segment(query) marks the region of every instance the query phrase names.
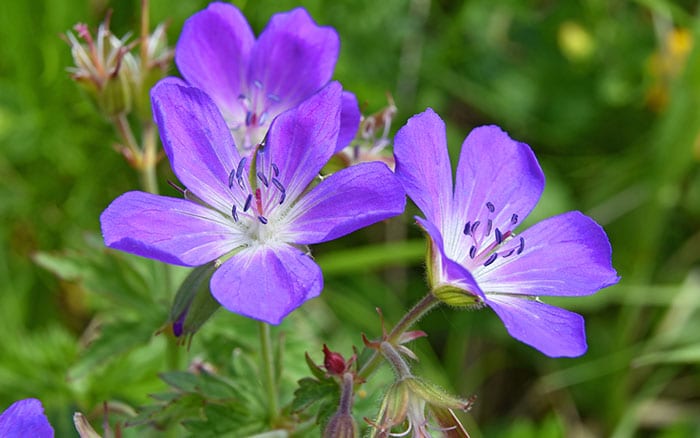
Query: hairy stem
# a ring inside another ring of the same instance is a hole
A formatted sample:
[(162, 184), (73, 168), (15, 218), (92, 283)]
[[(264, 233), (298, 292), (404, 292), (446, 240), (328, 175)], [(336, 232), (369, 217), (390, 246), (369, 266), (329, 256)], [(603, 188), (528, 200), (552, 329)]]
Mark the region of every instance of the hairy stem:
[[(410, 310), (402, 318), (393, 328), (385, 340), (393, 345), (400, 337), (406, 331), (429, 311), (440, 303), (431, 292), (425, 296)], [(368, 361), (358, 370), (358, 375), (361, 379), (365, 379), (372, 374), (381, 362), (382, 356), (379, 351), (375, 351)]]
[(272, 347), (270, 326), (267, 323), (261, 322), (259, 324), (261, 350), (262, 372), (268, 396), (268, 407), (270, 419), (270, 424), (274, 426), (278, 413), (278, 398), (277, 387), (275, 379), (275, 367)]

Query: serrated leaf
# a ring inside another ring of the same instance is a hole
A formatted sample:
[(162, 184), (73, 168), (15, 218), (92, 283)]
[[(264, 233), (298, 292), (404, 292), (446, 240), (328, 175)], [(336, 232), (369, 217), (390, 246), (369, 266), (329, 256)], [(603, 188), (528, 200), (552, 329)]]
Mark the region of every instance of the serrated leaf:
[(326, 378), (326, 374), (319, 366), (315, 364), (308, 353), (307, 351), (305, 354), (305, 359), (309, 369), (315, 377), (321, 380), (325, 378)]
[(197, 392), (197, 385), (198, 377), (190, 372), (175, 371), (173, 372), (161, 373), (159, 377), (170, 386), (182, 392), (188, 393), (193, 392)]
[(240, 391), (235, 387), (225, 380), (217, 375), (205, 373), (198, 374), (197, 390), (208, 399), (237, 399), (240, 395)]
[(337, 383), (330, 379), (322, 381), (308, 377), (298, 380), (298, 387), (295, 391), (293, 400), (291, 406), (292, 412), (298, 412), (303, 410), (315, 403), (329, 397), (339, 397), (339, 387)]

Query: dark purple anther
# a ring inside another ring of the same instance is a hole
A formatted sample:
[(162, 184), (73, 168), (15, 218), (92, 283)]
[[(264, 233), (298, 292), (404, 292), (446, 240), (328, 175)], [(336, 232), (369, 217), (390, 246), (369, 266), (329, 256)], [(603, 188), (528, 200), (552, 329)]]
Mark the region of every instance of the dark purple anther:
[(235, 175), (236, 175), (236, 179), (240, 179), (242, 178), (242, 174), (244, 170), (247, 159), (248, 158), (244, 157), (239, 161), (239, 163), (237, 167)]
[(277, 103), (278, 102), (280, 102), (280, 97), (275, 94), (269, 94), (267, 95), (268, 99), (269, 99)]
[(471, 229), (471, 234), (474, 235), (480, 224), (480, 221), (476, 221), (472, 224)]
[(262, 182), (265, 187), (269, 187), (269, 183), (267, 178), (262, 172), (258, 171), (257, 174), (258, 179)]
[(466, 235), (470, 235), (471, 231), (471, 223), (469, 222), (468, 221), (465, 225), (463, 232)]
[(494, 204), (489, 201), (489, 202), (486, 203), (487, 210), (488, 209), (492, 214), (495, 210), (495, 208)]
[(484, 266), (488, 266), (493, 263), (496, 259), (498, 255), (498, 254), (494, 252), (484, 263)]
[(250, 126), (252, 122), (253, 118), (253, 114), (251, 111), (247, 111), (245, 121), (246, 126)]
[(517, 224), (518, 220), (518, 216), (517, 214), (513, 214), (511, 217), (511, 222), (513, 225)]
[(229, 175), (228, 182), (228, 186), (230, 190), (232, 188), (236, 172), (235, 170), (232, 170)]
[(237, 213), (237, 206), (234, 204), (232, 208), (232, 216), (235, 221), (238, 222), (239, 219)]
[(281, 192), (281, 195), (279, 203), (280, 205), (285, 201), (286, 197), (286, 192)]
[(286, 190), (282, 183), (276, 178), (273, 177), (272, 180), (273, 185), (281, 192), (285, 194)]
[(471, 246), (470, 250), (469, 251), (469, 255), (471, 259), (475, 259), (474, 258), (476, 254), (476, 246)]
[(505, 254), (502, 254), (501, 256), (502, 258), (506, 258), (510, 256), (514, 253), (515, 249), (511, 249), (510, 251)]
[(258, 216), (258, 220), (263, 224), (267, 224), (268, 222), (268, 220), (263, 216)]
[(274, 163), (272, 163), (271, 166), (273, 170), (274, 176), (277, 177), (278, 177), (280, 172), (278, 166)]
[(501, 232), (497, 227), (495, 230), (495, 236), (496, 242), (497, 244), (501, 244), (503, 240), (503, 237)]
[(521, 236), (520, 239), (520, 244), (516, 254), (518, 255), (522, 253), (523, 252), (525, 243), (523, 238)]
[(492, 229), (493, 223), (491, 219), (488, 219), (486, 229), (485, 235), (487, 236), (491, 234), (490, 233)]
[(243, 210), (245, 213), (250, 208), (252, 201), (253, 197), (252, 194), (248, 194)]

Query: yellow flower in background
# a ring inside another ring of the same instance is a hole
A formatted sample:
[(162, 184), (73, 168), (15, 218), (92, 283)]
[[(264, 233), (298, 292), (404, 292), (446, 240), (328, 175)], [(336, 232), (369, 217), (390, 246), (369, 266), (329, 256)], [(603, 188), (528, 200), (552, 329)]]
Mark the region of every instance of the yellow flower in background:
[(683, 70), (688, 56), (693, 46), (693, 39), (691, 31), (685, 28), (672, 28), (662, 36), (663, 42), (656, 52), (651, 55), (647, 65), (647, 69), (652, 81), (647, 93), (646, 102), (653, 110), (660, 111), (664, 109), (668, 103), (670, 86), (673, 80), (679, 76)]

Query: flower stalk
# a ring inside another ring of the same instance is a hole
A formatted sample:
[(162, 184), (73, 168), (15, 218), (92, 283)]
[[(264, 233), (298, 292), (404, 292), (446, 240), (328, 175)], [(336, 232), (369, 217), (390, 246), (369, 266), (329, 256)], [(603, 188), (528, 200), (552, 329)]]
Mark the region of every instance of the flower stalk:
[[(386, 337), (385, 341), (391, 344), (396, 343), (403, 334), (423, 317), (428, 312), (440, 303), (431, 292), (412, 307), (393, 328)], [(379, 351), (375, 351), (368, 361), (358, 370), (358, 381), (362, 381), (368, 378), (376, 369), (383, 359)]]
[(261, 321), (259, 324), (260, 348), (264, 384), (267, 392), (268, 404), (268, 410), (270, 425), (274, 427), (279, 412), (278, 408), (279, 404), (277, 386), (275, 376), (275, 368), (274, 357), (272, 349), (271, 334), (270, 325)]

